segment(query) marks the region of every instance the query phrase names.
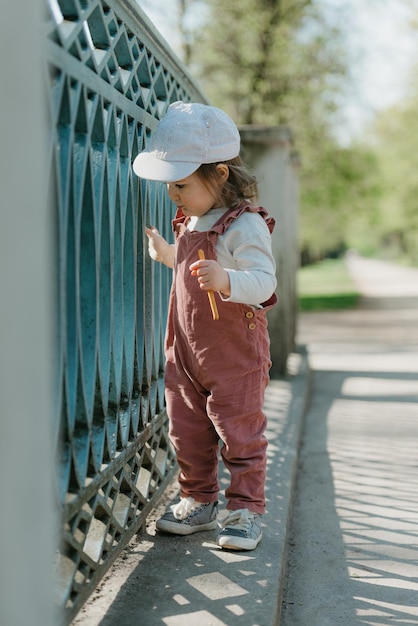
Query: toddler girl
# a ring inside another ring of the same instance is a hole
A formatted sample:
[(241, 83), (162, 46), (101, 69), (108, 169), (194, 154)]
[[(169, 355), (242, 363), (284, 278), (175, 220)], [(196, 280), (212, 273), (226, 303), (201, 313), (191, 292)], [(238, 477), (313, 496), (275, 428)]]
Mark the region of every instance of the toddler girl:
[(257, 193), (255, 180), (249, 175), (239, 156), (240, 140), (238, 128), (221, 109), (197, 103), (174, 102), (157, 127), (150, 149), (139, 154), (134, 162), (134, 171), (140, 177), (167, 183), (169, 196), (178, 208), (174, 221), (175, 245), (169, 244), (154, 227), (146, 228), (151, 258), (174, 268), (165, 345), (166, 364), (165, 383), (167, 410), (170, 421), (170, 438), (176, 451), (179, 467), (180, 501), (157, 522), (157, 530), (183, 535), (214, 529), (217, 525), (218, 475), (218, 447), (221, 440), (221, 455), (230, 475), (230, 484), (226, 490), (227, 511), (218, 540), (219, 547), (240, 550), (253, 550), (262, 538), (261, 517), (265, 510), (266, 439), (264, 435), (266, 418), (262, 410), (270, 365), (266, 310), (276, 302), (275, 264), (271, 249), (271, 232), (274, 222), (263, 208), (251, 204)]

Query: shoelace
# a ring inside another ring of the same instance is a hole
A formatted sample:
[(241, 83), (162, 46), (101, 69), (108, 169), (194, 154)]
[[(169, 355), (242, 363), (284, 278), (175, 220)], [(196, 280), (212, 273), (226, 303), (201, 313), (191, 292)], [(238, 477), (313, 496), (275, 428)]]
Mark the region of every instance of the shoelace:
[(249, 512), (247, 508), (235, 511), (231, 511), (227, 516), (221, 523), (222, 528), (226, 528), (228, 526), (232, 526), (239, 530), (248, 531), (250, 528), (254, 518), (254, 515)]

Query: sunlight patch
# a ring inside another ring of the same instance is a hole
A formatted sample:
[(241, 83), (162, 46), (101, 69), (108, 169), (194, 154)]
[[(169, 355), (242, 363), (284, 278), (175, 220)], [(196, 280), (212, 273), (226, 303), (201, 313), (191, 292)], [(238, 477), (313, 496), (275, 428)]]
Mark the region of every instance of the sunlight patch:
[[(187, 582), (194, 588), (210, 599), (215, 600), (244, 595), (249, 592), (238, 585), (219, 572), (212, 572), (214, 573), (205, 574), (188, 578)], [(200, 622), (195, 622), (196, 624)]]
[(406, 380), (381, 378), (363, 377), (350, 377), (345, 380), (341, 390), (342, 395), (347, 396), (412, 396), (418, 395), (418, 380)]
[(186, 614), (171, 616), (162, 619), (162, 622), (168, 626), (196, 626), (199, 624), (207, 624), (211, 626), (228, 626), (227, 624), (213, 616), (210, 612), (204, 610)]

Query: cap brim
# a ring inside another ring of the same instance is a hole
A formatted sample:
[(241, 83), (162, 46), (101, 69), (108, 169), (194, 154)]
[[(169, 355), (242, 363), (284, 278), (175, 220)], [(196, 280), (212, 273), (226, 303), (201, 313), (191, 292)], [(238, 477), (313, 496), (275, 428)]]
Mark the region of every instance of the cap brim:
[(133, 170), (137, 176), (146, 179), (162, 182), (172, 182), (184, 179), (199, 168), (200, 164), (185, 162), (171, 162), (165, 161), (156, 157), (155, 153), (147, 152), (141, 152), (135, 159), (133, 163)]

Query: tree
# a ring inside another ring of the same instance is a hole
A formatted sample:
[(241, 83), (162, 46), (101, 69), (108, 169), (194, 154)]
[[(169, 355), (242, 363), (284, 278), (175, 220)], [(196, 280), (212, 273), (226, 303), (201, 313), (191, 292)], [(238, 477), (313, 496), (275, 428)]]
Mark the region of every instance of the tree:
[(372, 205), (378, 194), (376, 162), (369, 150), (342, 148), (335, 137), (334, 129), (335, 117), (338, 107), (337, 96), (342, 92), (346, 78), (346, 62), (343, 36), (338, 24), (340, 14), (324, 13), (316, 0), (239, 0), (226, 4), (219, 0), (211, 0), (208, 4), (210, 15), (193, 48), (192, 65), (211, 101), (227, 111), (238, 123), (284, 125), (290, 126), (302, 164), (300, 171), (301, 191), (301, 245), (310, 249), (311, 256), (320, 256), (347, 241), (350, 219)]
[(193, 64), (211, 100), (222, 104), (238, 122), (245, 124), (259, 123), (286, 124), (292, 121), (296, 97), (305, 99), (307, 91), (316, 92), (323, 87), (327, 75), (337, 76), (343, 73), (343, 64), (339, 62), (340, 54), (336, 54), (332, 43), (335, 32), (329, 32), (328, 43), (329, 53), (325, 44), (323, 17), (312, 0), (238, 0), (226, 5), (220, 0), (212, 0), (208, 5), (210, 16), (193, 49)]
[(308, 160), (304, 168), (303, 184), (301, 190), (301, 204), (305, 209), (301, 223), (301, 246), (304, 251), (308, 250), (311, 258), (319, 258), (326, 254), (351, 247), (361, 247), (363, 252), (370, 252), (370, 235), (375, 231), (379, 216), (378, 205), (382, 193), (381, 178), (378, 159), (374, 151), (366, 146), (357, 145), (346, 148), (337, 145), (332, 141), (324, 141), (320, 150)]
[(417, 117), (418, 99), (418, 84), (415, 84), (410, 96), (405, 102), (382, 113), (378, 118), (375, 129), (376, 143), (385, 184), (385, 193), (380, 204), (380, 213), (379, 236), (388, 254), (398, 257), (402, 256), (411, 262), (418, 265), (418, 173), (416, 156), (418, 152), (418, 121)]

